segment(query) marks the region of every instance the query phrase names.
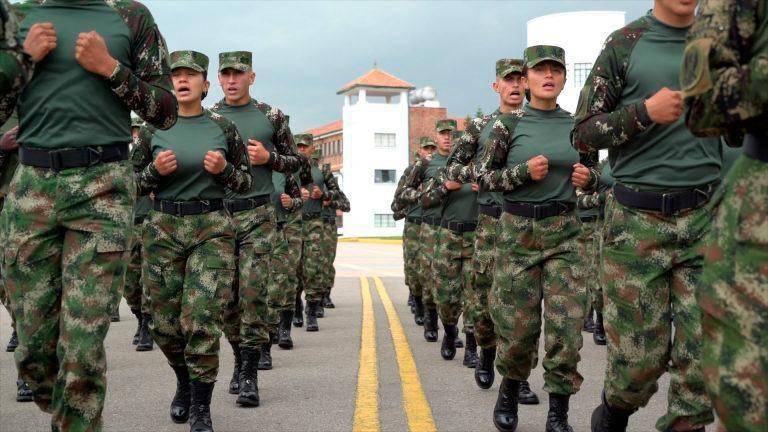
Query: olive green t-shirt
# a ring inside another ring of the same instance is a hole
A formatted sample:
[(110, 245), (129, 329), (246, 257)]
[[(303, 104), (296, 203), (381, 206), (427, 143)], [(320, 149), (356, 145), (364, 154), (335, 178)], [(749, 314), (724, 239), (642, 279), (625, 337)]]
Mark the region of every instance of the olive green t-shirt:
[(442, 213), (442, 221), (451, 222), (476, 222), (478, 215), (478, 193), (473, 191), (471, 183), (464, 183), (459, 190), (449, 192), (446, 198)]
[[(719, 177), (722, 163), (719, 140), (715, 138), (699, 138), (692, 135), (685, 125), (683, 115), (675, 122), (668, 125), (654, 124), (623, 145), (609, 149), (609, 158), (616, 181), (639, 190), (660, 191), (691, 188), (716, 181)], [(688, 28), (677, 28), (661, 23), (650, 12), (647, 16), (649, 26), (636, 43), (629, 57), (626, 80), (620, 99), (620, 107), (637, 104), (652, 96), (664, 87), (674, 90), (680, 90), (679, 80), (686, 35)]]
[[(322, 213), (323, 207), (322, 203), (322, 199), (314, 199), (310, 198), (309, 200), (305, 202), (302, 208), (303, 213)], [(315, 162), (311, 162), (311, 173), (313, 184), (318, 186), (321, 190), (325, 190), (325, 184), (324, 179), (322, 173), (320, 169)], [(311, 195), (311, 185), (308, 189)]]
[(507, 156), (507, 167), (512, 168), (539, 155), (546, 157), (549, 165), (548, 175), (541, 181), (531, 181), (511, 191), (503, 193), (504, 199), (509, 202), (540, 203), (551, 201), (576, 202), (575, 189), (571, 182), (573, 166), (580, 161), (578, 152), (570, 145), (570, 132), (573, 125), (573, 119), (570, 113), (559, 107), (551, 111), (539, 110), (527, 105), (511, 137), (511, 146)]
[[(426, 169), (424, 176), (424, 183), (428, 182), (429, 180), (437, 177), (438, 170), (446, 165), (448, 157), (435, 152), (432, 156)], [(435, 207), (427, 209), (423, 209), (422, 214), (423, 217), (440, 218), (442, 214), (443, 206), (439, 205)]]

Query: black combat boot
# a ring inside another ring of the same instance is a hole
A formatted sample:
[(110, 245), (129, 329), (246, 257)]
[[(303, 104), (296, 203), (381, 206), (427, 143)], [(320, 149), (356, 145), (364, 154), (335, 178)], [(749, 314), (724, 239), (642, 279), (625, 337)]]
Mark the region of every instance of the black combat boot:
[(258, 370), (271, 370), (273, 366), (272, 367), (271, 346), (271, 341), (261, 345), (260, 352), (260, 357), (258, 363)]
[(131, 309), (132, 314), (133, 313), (137, 320), (137, 328), (132, 340), (132, 345), (137, 345), (139, 340), (142, 323), (142, 314), (140, 310)]
[(189, 419), (191, 398), (190, 379), (188, 369), (186, 365), (172, 367), (177, 379), (176, 388), (176, 392), (171, 403), (170, 410), (170, 414), (171, 420), (175, 423), (185, 423)]
[(411, 294), (409, 293), (407, 304), (410, 308), (412, 314), (415, 313), (415, 305), (414, 298), (413, 294)]
[(110, 321), (113, 322), (119, 322), (120, 320), (119, 307), (120, 306), (116, 307), (110, 315)]
[(330, 291), (326, 293), (323, 299), (323, 306), (324, 308), (333, 309), (335, 308), (335, 304), (332, 301), (330, 297)]
[(241, 350), (242, 364), (239, 377), (240, 385), (240, 392), (237, 399), (237, 403), (244, 406), (255, 407), (259, 406), (258, 375), (258, 366), (260, 358), (260, 350), (243, 347)]
[(242, 365), (242, 359), (240, 349), (240, 344), (236, 342), (230, 342), (233, 352), (235, 359), (233, 374), (229, 384), (229, 388), (228, 392), (235, 395), (239, 394), (240, 389), (239, 378), (240, 372)]
[(489, 389), (493, 384), (495, 377), (494, 365), (496, 354), (496, 347), (494, 346), (489, 348), (481, 348), (480, 353), (479, 360), (474, 374), (476, 383), (481, 389)]
[(425, 315), (424, 320), (424, 337), (426, 341), (431, 342), (436, 342), (438, 339), (438, 316), (437, 309), (432, 309), (428, 308)]
[(593, 411), (591, 418), (591, 432), (625, 432), (627, 428), (629, 418), (634, 412), (634, 410), (624, 410), (610, 407), (605, 400), (605, 392), (601, 394), (602, 404)]
[(315, 332), (319, 331), (319, 327), (317, 321), (318, 301), (307, 301), (307, 332)]
[(293, 325), (296, 327), (302, 327), (304, 324), (304, 305), (299, 294), (296, 299), (294, 314), (293, 319)]
[(33, 393), (25, 381), (20, 378), (18, 378), (16, 382), (17, 386), (17, 390), (16, 399), (17, 402), (33, 402)]
[(273, 345), (277, 344), (278, 342), (278, 336), (277, 332), (269, 332), (270, 343)]
[(458, 329), (456, 325), (444, 325), (445, 332), (441, 348), (441, 355), (444, 360), (450, 360), (454, 359), (456, 353), (456, 349), (455, 342), (458, 335)]
[(416, 324), (420, 326), (424, 324), (424, 307), (422, 297), (414, 297), (414, 319)]
[(317, 300), (316, 312), (315, 314), (317, 318), (324, 318), (325, 316), (325, 312), (324, 308), (322, 304), (322, 300), (318, 301)]
[(190, 427), (190, 432), (213, 432), (212, 421), (211, 417), (210, 406), (214, 383), (206, 383), (198, 381), (191, 382), (192, 402), (189, 419)]
[(146, 351), (151, 351), (154, 345), (149, 330), (149, 326), (151, 319), (151, 314), (142, 314), (142, 318), (140, 326), (139, 337), (137, 345), (136, 350), (141, 352)]
[(476, 368), (479, 360), (477, 353), (477, 344), (475, 339), (474, 332), (468, 331), (465, 333), (466, 337), (466, 347), (464, 353), (463, 365), (469, 368)]
[(568, 423), (569, 400), (570, 395), (551, 394), (549, 396), (549, 408), (546, 425), (546, 432), (573, 432), (573, 428)]
[(538, 405), (540, 402), (538, 396), (531, 390), (530, 385), (528, 381), (521, 381), (520, 384), (518, 402), (525, 405)]
[(598, 312), (595, 319), (593, 335), (593, 340), (596, 345), (606, 345), (606, 336), (604, 326), (603, 314)]
[(6, 347), (6, 352), (14, 352), (18, 346), (18, 338), (16, 330), (14, 329), (8, 343)]
[(283, 349), (287, 349), (288, 350), (293, 348), (293, 342), (291, 336), (291, 324), (293, 317), (293, 311), (289, 310), (282, 310), (281, 313), (281, 317), (278, 329), (278, 346)]
[(518, 422), (518, 397), (520, 381), (514, 380), (504, 377), (500, 385), (497, 401), (493, 413), (493, 421), (498, 431), (505, 432), (515, 432)]
[(594, 311), (592, 307), (590, 307), (587, 315), (585, 316), (584, 320), (583, 329), (581, 330), (591, 333), (593, 332), (594, 328), (593, 313)]

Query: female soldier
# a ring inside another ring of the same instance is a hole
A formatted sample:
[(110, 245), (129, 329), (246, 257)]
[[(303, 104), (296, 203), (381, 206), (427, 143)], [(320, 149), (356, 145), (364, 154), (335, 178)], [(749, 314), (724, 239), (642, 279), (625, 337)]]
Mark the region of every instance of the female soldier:
[(572, 116), (558, 106), (557, 99), (565, 84), (565, 62), (563, 48), (551, 46), (535, 46), (525, 49), (524, 81), (530, 93), (530, 103), (523, 111), (504, 114), (494, 122), (479, 168), (481, 180), (491, 190), (505, 193), (496, 254), (495, 280), (489, 298), (490, 313), (500, 338), (496, 366), (503, 378), (494, 412), (494, 423), (499, 431), (514, 431), (517, 424), (518, 391), (521, 381), (527, 380), (537, 361), (537, 350), (541, 328), (543, 300), (546, 340), (544, 364), (545, 390), (550, 393), (546, 432), (572, 432), (567, 420), (569, 396), (577, 392), (583, 379), (576, 370), (583, 339), (580, 332), (586, 303), (586, 295), (577, 243), (581, 224), (574, 212), (576, 198), (575, 187), (583, 188), (596, 181), (596, 175), (579, 162), (579, 156), (569, 143)]
[(235, 244), (233, 220), (225, 210), (223, 201), (227, 188), (239, 193), (248, 190), (252, 182), (246, 150), (234, 124), (220, 116), (202, 108), (201, 102), (208, 90), (207, 71), (208, 57), (195, 51), (178, 51), (171, 54), (172, 81), (179, 107), (177, 124), (165, 132), (151, 127), (142, 128), (133, 155), (139, 194), (155, 193), (155, 199), (142, 236), (146, 255), (142, 274), (148, 293), (152, 322), (150, 329), (153, 337), (167, 358), (177, 377), (177, 389), (171, 405), (171, 419), (179, 424), (189, 420), (192, 432), (212, 431), (210, 400), (217, 373), (220, 330), (217, 324), (224, 291), (231, 287), (234, 274)]

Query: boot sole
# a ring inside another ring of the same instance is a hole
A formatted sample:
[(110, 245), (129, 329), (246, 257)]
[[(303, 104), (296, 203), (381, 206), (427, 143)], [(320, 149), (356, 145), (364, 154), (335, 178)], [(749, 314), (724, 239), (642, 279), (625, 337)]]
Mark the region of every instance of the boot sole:
[(153, 346), (141, 345), (137, 345), (136, 350), (138, 352), (144, 352), (151, 351), (153, 350)]
[(22, 403), (29, 402), (33, 402), (33, 396), (26, 396), (20, 397), (18, 396), (15, 398), (16, 402)]
[(269, 370), (273, 369), (272, 365), (258, 365), (257, 368), (257, 370)]
[(179, 419), (171, 418), (172, 422), (178, 424), (183, 424), (188, 423), (188, 417), (185, 419)]
[(236, 401), (237, 404), (246, 407), (257, 407), (261, 404), (259, 400), (254, 400), (247, 398), (243, 398), (239, 397)]
[(15, 352), (15, 351), (17, 347), (6, 347), (5, 351), (8, 352)]
[(307, 327), (306, 331), (309, 332), (317, 332), (319, 331), (319, 327)]
[(522, 405), (539, 405), (540, 403), (539, 399), (537, 398), (518, 398), (518, 403)]
[(298, 323), (294, 322), (293, 325), (294, 327), (299, 328), (303, 327), (303, 322)]
[(278, 345), (281, 349), (288, 350), (292, 349), (293, 347), (293, 343), (279, 343)]

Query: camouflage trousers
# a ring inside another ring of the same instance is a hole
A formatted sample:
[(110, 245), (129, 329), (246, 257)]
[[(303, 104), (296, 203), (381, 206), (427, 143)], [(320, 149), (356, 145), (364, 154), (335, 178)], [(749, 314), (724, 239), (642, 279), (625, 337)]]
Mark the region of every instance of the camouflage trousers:
[(406, 221), (403, 234), (404, 270), (405, 282), (408, 287), (411, 294), (415, 297), (422, 297), (422, 290), (418, 275), (419, 268), (418, 263), (420, 245), (419, 240), (419, 235), (422, 225)]
[(439, 227), (434, 227), (426, 223), (422, 223), (419, 235), (419, 241), (420, 245), (419, 252), (418, 275), (419, 283), (422, 289), (422, 297), (425, 308), (432, 309), (437, 309), (435, 294), (435, 274), (433, 266), (438, 241), (439, 231)]
[(322, 253), (323, 263), (321, 270), (321, 286), (325, 295), (329, 296), (335, 281), (335, 268), (334, 264), (338, 245), (338, 238), (337, 225), (334, 219), (333, 223), (325, 221), (323, 229)]
[(439, 242), (436, 248), (434, 263), (434, 269), (436, 277), (435, 286), (436, 301), (440, 318), (444, 325), (457, 325), (460, 315), (464, 314), (464, 332), (473, 329), (473, 324), (468, 312), (471, 303), (470, 294), (474, 280), (474, 274), (472, 263), (475, 239), (475, 232), (457, 233), (445, 228), (440, 228)]
[(539, 220), (503, 213), (499, 221), (494, 281), (489, 298), (489, 309), (498, 335), (496, 367), (504, 377), (519, 380), (527, 380), (538, 361), (538, 347), (543, 320), (545, 333), (544, 390), (552, 394), (569, 395), (577, 393), (583, 380), (577, 369), (583, 343), (581, 331), (587, 300), (584, 278), (585, 269), (578, 251), (577, 239), (580, 234), (580, 220), (573, 214)]
[(635, 409), (644, 406), (658, 389), (657, 380), (667, 370), (671, 375), (667, 403), (667, 411), (656, 423), (657, 430), (665, 430), (679, 420), (686, 420), (695, 425), (711, 423), (713, 418), (710, 401), (706, 393), (701, 367), (701, 311), (696, 303), (695, 292), (703, 263), (701, 252), (702, 240), (712, 218), (712, 212), (706, 208), (695, 209), (672, 217), (663, 217), (660, 213), (643, 211), (622, 205), (610, 198), (606, 204), (603, 263), (604, 314), (607, 339), (607, 365), (605, 379), (605, 391), (608, 404), (623, 409)]
[(481, 213), (478, 218), (478, 223), (475, 235), (474, 255), (472, 261), (475, 279), (472, 287), (473, 307), (470, 311), (471, 320), (474, 324), (475, 337), (479, 346), (483, 348), (490, 348), (496, 346), (497, 339), (493, 321), (491, 318), (488, 301), (489, 293), (492, 288), (494, 276), (496, 245), (499, 224), (497, 219)]
[(302, 246), (302, 253), (300, 267), (298, 296), (303, 290), (306, 301), (319, 301), (322, 299), (324, 292), (321, 282), (322, 269), (324, 260), (322, 256), (323, 250), (321, 246), (322, 241), (324, 223), (321, 218), (317, 218), (303, 221)]
[(234, 276), (231, 287), (224, 292), (224, 305), (221, 315), (222, 330), (229, 341), (248, 348), (258, 348), (269, 341), (268, 327), (269, 317), (268, 305), (270, 286), (275, 283), (270, 266), (274, 247), (277, 241), (277, 231), (274, 207), (271, 203), (256, 208), (235, 213), (232, 217), (235, 227), (236, 238), (235, 251), (237, 271)]
[[(10, 301), (10, 293), (6, 290), (4, 281), (3, 277), (2, 266), (0, 266), (0, 301), (5, 308), (8, 312), (11, 318), (11, 324), (12, 328), (16, 329), (15, 318), (15, 314), (11, 306)], [(4, 201), (4, 197), (0, 197), (0, 219), (1, 221), (3, 216), (2, 212)], [(8, 244), (2, 236), (2, 232), (0, 232), (0, 244), (4, 246)], [(0, 249), (0, 259), (2, 259), (3, 249)]]
[(129, 161), (55, 171), (20, 165), (13, 178), (3, 212), (2, 238), (6, 241), (3, 260), (5, 281), (15, 313), (19, 342), (15, 357), (20, 376), (33, 390), (36, 404), (44, 411), (52, 413), (52, 430), (98, 431), (102, 429), (102, 415), (106, 386), (106, 360), (104, 340), (109, 327), (109, 317), (123, 288), (132, 223), (132, 210), (134, 199), (133, 171)]
[(126, 274), (123, 295), (132, 312), (137, 313), (149, 313), (146, 294), (141, 281), (142, 253), (143, 233), (145, 221), (134, 225), (132, 235), (130, 255)]
[(143, 264), (143, 282), (148, 291), (149, 308), (152, 316), (150, 330), (153, 338), (163, 352), (171, 366), (187, 366), (192, 380), (204, 382), (215, 382), (219, 365), (220, 313), (226, 290), (231, 290), (235, 272), (235, 231), (233, 219), (224, 209), (212, 213), (179, 217), (154, 211), (150, 212), (143, 236), (146, 255)]
[(768, 164), (743, 156), (738, 160), (713, 201), (713, 206), (720, 205), (708, 237), (705, 257), (706, 263), (697, 295), (698, 302), (703, 312), (703, 351), (702, 360), (705, 382), (721, 424), (729, 431), (768, 431), (768, 235), (768, 213), (765, 208), (768, 201)]
[(294, 311), (298, 282), (298, 270), (302, 249), (302, 230), (301, 213), (289, 214), (288, 219), (281, 230), (277, 232), (277, 243), (271, 256), (271, 262), (270, 269), (274, 283), (270, 284), (269, 301), (270, 320), (269, 325), (270, 332), (275, 332), (279, 323), (279, 318), (281, 311)]
[[(591, 270), (600, 269), (602, 264), (601, 251), (602, 221), (598, 220), (589, 222), (582, 222), (581, 230), (581, 234), (579, 238), (580, 253), (583, 258), (585, 267)], [(599, 278), (593, 277), (587, 277), (585, 281), (589, 303), (596, 313), (603, 313), (603, 290)], [(587, 307), (585, 312), (589, 313), (589, 307)]]

